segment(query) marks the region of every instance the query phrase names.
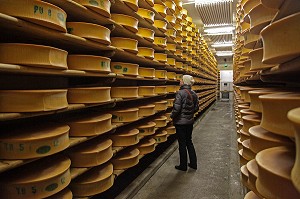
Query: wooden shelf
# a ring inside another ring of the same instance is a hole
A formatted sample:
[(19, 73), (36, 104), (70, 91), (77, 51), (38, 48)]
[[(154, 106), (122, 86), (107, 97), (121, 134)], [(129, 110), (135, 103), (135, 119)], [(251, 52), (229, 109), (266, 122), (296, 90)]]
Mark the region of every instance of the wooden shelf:
[(37, 42), (43, 45), (48, 45), (59, 48), (74, 52), (84, 52), (97, 51), (101, 54), (101, 51), (110, 51), (114, 50), (114, 47), (108, 46), (76, 36), (71, 34), (59, 32), (45, 27), (28, 22), (5, 14), (0, 13), (0, 28), (4, 31), (0, 34), (6, 34), (9, 36), (15, 35), (19, 37), (22, 36), (22, 39), (25, 39), (29, 41)]

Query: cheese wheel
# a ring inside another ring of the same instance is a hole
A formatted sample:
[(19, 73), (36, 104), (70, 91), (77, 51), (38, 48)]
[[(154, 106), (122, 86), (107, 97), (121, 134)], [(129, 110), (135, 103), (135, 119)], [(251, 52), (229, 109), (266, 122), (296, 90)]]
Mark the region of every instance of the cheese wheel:
[(274, 65), (263, 64), (262, 62), (263, 56), (263, 48), (257, 48), (259, 49), (252, 50), (249, 54), (249, 56), (251, 60), (251, 66), (250, 70), (253, 71), (258, 71), (264, 69), (266, 69), (274, 67)]
[(244, 35), (245, 40), (244, 43), (245, 43), (244, 47), (249, 49), (253, 49), (258, 40), (259, 40), (260, 36), (258, 35), (257, 35), (250, 33), (250, 30), (248, 30)]
[(292, 126), (287, 117), (287, 113), (292, 109), (296, 108), (300, 106), (300, 94), (298, 93), (286, 92), (284, 93), (278, 93), (263, 95), (259, 96), (260, 101), (261, 100), (263, 108), (262, 112), (263, 112), (262, 116), (263, 115), (261, 123), (261, 127), (273, 133), (285, 136), (291, 137), (295, 137), (293, 126)]
[(242, 87), (240, 88), (241, 92), (241, 98), (246, 102), (250, 102), (250, 96), (248, 92), (252, 90), (259, 90), (262, 88), (247, 87)]
[(113, 143), (111, 139), (107, 139), (101, 140), (97, 139), (99, 140), (92, 140), (74, 147), (67, 151), (67, 154), (71, 160), (71, 163), (72, 167), (92, 167), (97, 166), (103, 164), (112, 158), (113, 155), (112, 146)]
[(112, 122), (117, 122), (115, 123), (124, 122), (132, 122), (138, 120), (138, 108), (130, 108), (132, 109), (128, 109), (115, 111), (112, 112)]
[(151, 24), (155, 23), (154, 22), (154, 17), (155, 15), (153, 11), (146, 9), (142, 8), (138, 8), (137, 14), (141, 16), (142, 17)]
[(177, 36), (182, 32), (182, 28), (181, 24), (177, 24), (173, 27), (176, 29)]
[(110, 188), (114, 183), (113, 166), (110, 162), (106, 164), (100, 166), (94, 167), (82, 175), (74, 179), (70, 185), (70, 189), (72, 190), (74, 196), (81, 197), (88, 196), (92, 196), (103, 192)]
[(171, 52), (175, 52), (176, 50), (176, 44), (167, 43), (166, 49), (170, 51)]
[(161, 116), (155, 119), (154, 120), (155, 125), (156, 123), (155, 127), (160, 128), (161, 127), (165, 127), (167, 124), (167, 117), (165, 116)]
[(137, 12), (138, 10), (138, 0), (122, 0), (126, 5), (134, 11)]
[(246, 165), (248, 161), (242, 156), (243, 150), (244, 149), (241, 149), (238, 151), (240, 159), (240, 164), (241, 166)]
[(26, 159), (42, 157), (51, 155), (59, 152), (65, 149), (69, 146), (69, 131), (70, 127), (66, 125), (57, 124), (53, 123), (47, 123), (42, 125), (38, 125), (28, 128), (15, 128), (7, 130), (3, 129), (0, 135), (0, 159)]
[(167, 11), (167, 6), (166, 6), (162, 4), (154, 4), (154, 5), (153, 9), (163, 17), (166, 17)]
[(181, 10), (182, 16), (184, 19), (187, 17), (187, 9), (183, 9)]
[(154, 44), (155, 44), (162, 47), (167, 47), (167, 39), (163, 37), (154, 37)]
[[(176, 72), (176, 80), (182, 80), (183, 74), (177, 74)], [(177, 90), (179, 90), (178, 88)]]
[(154, 20), (154, 27), (155, 27), (162, 31), (162, 32), (166, 32), (167, 30), (167, 22), (160, 20)]
[(248, 139), (250, 139), (250, 135), (249, 132), (245, 132), (242, 128), (240, 131), (240, 135), (241, 141), (242, 142)]
[(1, 5), (0, 12), (8, 15), (26, 20), (36, 24), (62, 32), (66, 32), (66, 21), (67, 15), (64, 10), (54, 5), (38, 0), (18, 0), (14, 1), (6, 0), (1, 0)]
[[(187, 15), (186, 19), (188, 23), (188, 25), (191, 25), (192, 23), (192, 17), (188, 16)], [(187, 27), (191, 29), (189, 31), (193, 30), (192, 29), (191, 27)]]
[(172, 135), (176, 133), (176, 130), (174, 126), (169, 126), (171, 127), (167, 127), (166, 130), (168, 135)]
[(101, 103), (110, 101), (111, 99), (110, 93), (111, 87), (90, 87), (88, 88), (69, 88), (68, 91), (68, 102), (71, 103), (82, 103), (86, 104), (93, 103)]
[(103, 26), (90, 23), (80, 22), (67, 22), (67, 25), (68, 33), (84, 38), (98, 42), (103, 43), (101, 44), (109, 45), (111, 44), (110, 39), (110, 30), (107, 28)]
[(160, 143), (168, 141), (167, 140), (167, 135), (168, 137), (167, 131), (163, 131), (165, 130), (162, 131), (151, 136), (153, 138), (156, 140), (156, 143)]
[(135, 18), (131, 16), (122, 14), (112, 14), (111, 17), (112, 21), (113, 20), (120, 25), (121, 25), (130, 31), (134, 33), (137, 33), (138, 31), (138, 19)]
[(68, 69), (67, 62), (67, 58), (68, 52), (63, 50), (52, 47), (46, 46), (29, 44), (15, 43), (2, 43), (0, 46), (0, 62), (7, 64), (16, 64), (29, 66), (45, 68), (62, 69)]
[(138, 72), (139, 70), (139, 75), (143, 77), (150, 78), (154, 78), (155, 76), (155, 69), (153, 68), (149, 68), (139, 67)]
[(111, 17), (110, 13), (111, 3), (109, 0), (73, 0), (76, 2), (86, 7), (91, 10), (96, 12), (104, 16), (109, 18)]
[(146, 39), (152, 42), (154, 41), (154, 33), (156, 33), (152, 30), (147, 28), (138, 27), (138, 31), (137, 35), (138, 35), (144, 38), (145, 39)]
[(168, 122), (172, 121), (172, 118), (170, 117), (171, 115), (171, 113), (166, 113), (165, 116), (167, 117), (167, 121), (170, 121)]
[(88, 71), (98, 72), (105, 73), (111, 73), (110, 64), (111, 59), (105, 57), (88, 55), (68, 55), (68, 63), (69, 69), (79, 70)]
[(300, 193), (296, 189), (293, 184), (291, 180), (291, 170), (294, 165), (295, 161), (295, 156), (294, 149), (289, 148), (285, 147), (276, 147), (268, 149), (262, 151), (257, 154), (256, 159), (258, 166), (258, 177), (256, 182), (257, 190), (263, 197), (268, 198), (300, 198)]
[(125, 98), (123, 99), (132, 98), (137, 98), (139, 96), (138, 93), (138, 87), (112, 87), (111, 90), (111, 97), (114, 98)]
[(111, 69), (111, 71), (117, 74), (127, 75), (134, 76), (138, 76), (139, 74), (139, 65), (137, 64), (128, 63), (116, 62), (112, 62), (110, 63)]
[(69, 188), (65, 188), (65, 189), (51, 196), (46, 198), (47, 199), (73, 199), (73, 195), (70, 189)]
[(138, 133), (139, 135), (139, 130), (137, 129), (131, 129), (133, 130), (128, 130), (121, 132), (116, 133), (111, 135), (110, 138), (111, 138), (113, 142), (113, 146), (118, 147), (124, 147), (134, 145), (138, 143), (139, 142)]
[(260, 4), (260, 0), (248, 0), (243, 4), (243, 8), (245, 15), (248, 15), (251, 9), (252, 9), (256, 6)]
[(274, 147), (279, 146), (292, 146), (295, 144), (288, 138), (283, 136), (277, 135), (268, 131), (264, 129), (258, 125), (259, 126), (254, 126), (249, 129), (250, 139), (250, 146), (251, 150), (255, 153), (257, 153), (265, 149)]
[(279, 9), (282, 4), (284, 1), (285, 0), (261, 0), (261, 3), (265, 6), (270, 8)]
[(166, 0), (165, 4), (167, 7), (168, 8), (167, 11), (168, 14), (174, 14), (175, 13), (176, 5), (173, 1), (169, 0)]
[(256, 154), (250, 150), (250, 139), (249, 139), (242, 141), (243, 154), (242, 152), (242, 154), (244, 158), (248, 161), (252, 160), (253, 159), (254, 159)]
[(167, 29), (166, 33), (165, 34), (171, 38), (174, 39), (176, 38), (176, 30), (172, 29)]
[(139, 90), (138, 93), (139, 91), (139, 96), (154, 96), (155, 94), (154, 89), (155, 91), (155, 86), (139, 86)]
[(132, 149), (129, 149), (121, 152), (115, 157), (111, 160), (112, 164), (114, 165), (114, 169), (116, 170), (125, 169), (132, 167), (138, 164), (139, 162), (139, 155), (140, 153), (138, 149), (136, 148)]
[(141, 140), (137, 146), (138, 150), (140, 151), (140, 155), (143, 155), (148, 154), (154, 151), (155, 149), (155, 143), (156, 143), (155, 139), (151, 138), (145, 138), (147, 139), (143, 139), (142, 142)]
[(177, 86), (175, 85), (167, 85), (167, 92), (170, 93), (176, 93), (177, 89)]
[(33, 112), (50, 111), (62, 109), (68, 107), (67, 94), (67, 90), (0, 90), (0, 102), (1, 100), (0, 108), (0, 112)]
[(177, 44), (182, 44), (182, 37), (178, 36), (176, 36), (175, 41)]
[(246, 165), (244, 165), (240, 168), (242, 180), (242, 184), (249, 189), (248, 181), (248, 177), (249, 177), (248, 171), (246, 167)]
[(155, 70), (155, 77), (159, 79), (166, 79), (167, 77), (167, 71), (165, 70)]
[(175, 66), (175, 64), (176, 62), (174, 58), (167, 58), (167, 63), (171, 66)]
[(55, 194), (67, 187), (71, 180), (70, 172), (69, 168), (70, 168), (71, 163), (70, 159), (60, 155), (58, 155), (51, 158), (43, 159), (23, 166), (13, 170), (13, 171), (4, 173), (1, 177), (0, 182), (1, 187), (0, 189), (2, 198), (8, 198), (17, 199), (21, 198), (28, 199), (35, 199), (44, 198)]
[(96, 115), (86, 116), (79, 119), (76, 119), (70, 120), (66, 123), (70, 126), (70, 136), (77, 136), (81, 137), (92, 136), (100, 135), (105, 133), (111, 130), (112, 128), (111, 122), (112, 116), (111, 114), (104, 114), (102, 115)]
[(158, 111), (162, 111), (167, 109), (167, 103), (169, 102), (165, 101), (161, 101), (153, 103), (155, 104), (155, 110)]
[(256, 187), (256, 182), (258, 175), (258, 168), (257, 163), (255, 159), (254, 159), (250, 161), (249, 161), (246, 166), (248, 171), (248, 182), (249, 188), (257, 193), (258, 193)]
[(138, 55), (143, 56), (147, 58), (154, 59), (154, 50), (153, 48), (143, 47), (138, 47)]
[(156, 95), (157, 94), (166, 94), (167, 92), (166, 88), (168, 87), (164, 86), (155, 86), (155, 91), (154, 89)]
[[(183, 67), (183, 63), (181, 62), (175, 62), (175, 68), (182, 69)], [(181, 54), (182, 54), (182, 53), (181, 52)]]
[(173, 105), (174, 99), (167, 99), (168, 103), (168, 107), (173, 107)]
[(242, 109), (240, 112), (241, 117), (248, 115), (260, 115), (258, 113), (254, 112), (249, 109)]
[(155, 53), (154, 56), (155, 59), (160, 62), (166, 63), (167, 61), (167, 54), (161, 53)]
[(155, 132), (156, 123), (152, 122), (148, 122), (148, 123), (142, 125), (136, 128), (140, 129), (139, 130), (140, 135), (144, 136), (153, 135)]
[(170, 80), (175, 80), (176, 78), (176, 73), (174, 72), (167, 72), (167, 78)]
[(237, 139), (238, 145), (238, 149), (241, 150), (242, 148), (242, 143), (241, 138), (239, 138)]
[(173, 15), (167, 15), (165, 18), (168, 22), (169, 23), (173, 26), (176, 24), (176, 17)]
[(132, 53), (136, 54), (138, 53), (138, 49), (137, 47), (138, 41), (134, 39), (127, 38), (115, 37), (111, 37), (111, 45), (117, 48), (120, 48), (126, 51), (128, 51)]
[(248, 192), (245, 196), (244, 199), (260, 199), (260, 197), (256, 195), (253, 191)]
[(250, 128), (253, 126), (259, 125), (261, 121), (261, 116), (259, 115), (247, 115), (243, 117), (242, 116), (243, 122), (243, 126), (242, 130), (247, 133), (248, 133)]
[(140, 105), (139, 110), (138, 114), (140, 118), (141, 117), (150, 116), (155, 114), (155, 109), (156, 105), (150, 104), (151, 105), (141, 106)]

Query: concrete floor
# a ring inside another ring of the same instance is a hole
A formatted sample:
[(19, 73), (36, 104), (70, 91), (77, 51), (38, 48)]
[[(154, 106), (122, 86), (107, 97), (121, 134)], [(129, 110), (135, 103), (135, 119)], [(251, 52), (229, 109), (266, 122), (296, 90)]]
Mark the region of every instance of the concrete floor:
[(243, 199), (243, 191), (240, 179), (239, 161), (237, 151), (236, 132), (232, 106), (231, 102), (217, 102), (216, 104), (199, 123), (195, 126), (193, 134), (193, 140), (198, 158), (198, 171), (190, 169), (186, 172), (178, 171), (173, 167), (179, 163), (179, 156), (177, 149), (170, 157), (138, 192), (132, 199), (220, 199)]

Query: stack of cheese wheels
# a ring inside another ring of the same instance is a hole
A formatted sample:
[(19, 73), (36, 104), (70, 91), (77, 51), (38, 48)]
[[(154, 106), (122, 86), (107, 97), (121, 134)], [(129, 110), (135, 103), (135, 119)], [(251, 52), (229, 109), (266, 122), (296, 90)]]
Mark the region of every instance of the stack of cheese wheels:
[(138, 120), (138, 113), (139, 109), (137, 108), (129, 108), (131, 109), (117, 110), (112, 112), (112, 122), (120, 123), (127, 122), (132, 122)]
[(135, 18), (131, 16), (122, 14), (112, 14), (111, 16), (112, 20), (114, 20), (117, 24), (121, 25), (125, 28), (134, 33), (137, 33), (138, 31), (138, 19)]
[(110, 12), (111, 2), (108, 0), (102, 0), (104, 1), (96, 0), (91, 0), (93, 1), (85, 0), (73, 0), (76, 2), (86, 7), (86, 8), (91, 10), (101, 15), (109, 18), (111, 17)]
[(67, 22), (68, 33), (78, 36), (83, 38), (101, 43), (106, 45), (110, 45), (111, 44), (110, 39), (110, 30), (107, 28), (100, 25), (92, 24), (93, 23), (77, 22)]
[(42, 157), (51, 155), (61, 151), (65, 149), (69, 146), (69, 126), (61, 124), (51, 123), (47, 123), (45, 124), (41, 124), (28, 128), (20, 128), (20, 127), (7, 130), (3, 129), (1, 130), (0, 139), (0, 159), (28, 159)]
[(124, 129), (126, 130), (121, 130), (111, 135), (110, 136), (113, 142), (113, 146), (120, 147), (124, 147), (134, 145), (138, 143), (139, 141), (139, 136), (138, 138), (139, 132), (139, 130), (137, 129)]
[(154, 103), (155, 105), (155, 111), (162, 111), (167, 109), (169, 107), (167, 106), (168, 102), (164, 100), (163, 101), (159, 101)]
[(108, 58), (99, 56), (85, 55), (69, 55), (68, 58), (68, 65), (69, 69), (79, 70), (97, 72), (105, 73), (109, 73), (111, 72), (110, 61), (112, 61)]
[(140, 153), (138, 149), (136, 148), (128, 148), (121, 152), (115, 157), (111, 160), (112, 163), (114, 167), (114, 170), (118, 170), (127, 169), (136, 165), (139, 163), (139, 155)]
[(152, 122), (149, 122), (147, 123), (137, 127), (139, 130), (140, 135), (145, 136), (149, 135), (153, 135), (155, 133), (155, 129), (156, 123)]
[(0, 46), (0, 62), (8, 64), (17, 64), (21, 65), (37, 67), (46, 68), (50, 68), (63, 70), (68, 68), (67, 63), (67, 57), (68, 53), (67, 51), (48, 46), (36, 45), (31, 44), (15, 43), (2, 43)]
[(71, 181), (70, 188), (71, 189), (74, 196), (79, 197), (83, 197), (95, 195), (103, 192), (113, 186), (114, 180), (113, 170), (113, 166), (110, 162), (106, 164), (100, 166), (94, 167), (85, 173), (85, 174), (78, 177)]
[(155, 150), (155, 146), (156, 142), (155, 139), (151, 138), (146, 138), (142, 140), (142, 142), (141, 140), (137, 146), (138, 150), (140, 151), (140, 155), (143, 155), (148, 154), (154, 151)]
[(142, 37), (147, 40), (151, 42), (155, 41), (154, 40), (154, 36), (155, 32), (153, 30), (146, 28), (138, 27), (138, 31), (137, 36), (138, 34), (141, 38)]
[(139, 86), (139, 91), (138, 89), (139, 95), (139, 96), (143, 96), (145, 97), (150, 96), (154, 96), (155, 94), (155, 86)]
[(155, 125), (156, 123), (155, 127), (160, 128), (161, 127), (165, 127), (167, 124), (167, 117), (165, 116), (161, 116), (159, 117), (155, 119), (154, 118)]
[(156, 143), (161, 143), (167, 141), (168, 134), (167, 131), (163, 130), (159, 132), (154, 134), (155, 135), (150, 136), (156, 140)]
[(146, 78), (154, 78), (155, 76), (155, 69), (153, 68), (149, 68), (139, 67), (138, 72), (139, 70), (139, 75)]
[(67, 151), (67, 154), (70, 158), (72, 163), (72, 167), (92, 167), (100, 165), (106, 162), (111, 159), (113, 155), (112, 146), (112, 140), (108, 139), (95, 139), (76, 146)]
[(82, 103), (86, 104), (93, 103), (100, 103), (107, 102), (111, 101), (111, 94), (110, 96), (111, 91), (111, 87), (88, 87), (86, 88), (69, 88), (68, 91), (68, 102), (71, 103)]
[(61, 155), (57, 155), (50, 158), (38, 160), (33, 163), (28, 164), (13, 170), (9, 172), (4, 173), (1, 177), (0, 181), (1, 187), (1, 197), (6, 198), (20, 198), (33, 199), (44, 198), (55, 194), (59, 192), (68, 186), (71, 180), (70, 170), (71, 160)]
[(111, 90), (111, 97), (114, 98), (137, 98), (139, 96), (138, 91), (139, 87), (112, 87)]
[(116, 37), (111, 37), (111, 45), (117, 48), (119, 48), (125, 51), (127, 51), (131, 53), (136, 54), (138, 53), (138, 47), (137, 49), (138, 42), (137, 40), (128, 38)]
[(0, 112), (33, 112), (50, 111), (62, 109), (68, 107), (67, 90), (62, 89), (60, 90), (0, 90), (0, 102), (1, 100), (0, 108)]
[(128, 63), (118, 62), (112, 62), (110, 63), (111, 69), (111, 71), (117, 74), (127, 75), (132, 76), (138, 76), (139, 74), (139, 65), (137, 64)]
[(139, 108), (139, 112), (138, 113), (139, 117), (141, 117), (150, 116), (155, 114), (155, 109), (156, 105), (152, 104), (147, 105), (138, 107)]
[(112, 128), (111, 122), (112, 116), (111, 114), (104, 114), (100, 115), (92, 115), (86, 116), (79, 118), (70, 119), (67, 123), (70, 127), (70, 136), (77, 136), (81, 137), (92, 136), (100, 135), (105, 133), (111, 130)]
[[(0, 10), (0, 12), (8, 15), (23, 19), (30, 22), (38, 24), (42, 26), (56, 30), (62, 32), (66, 32), (66, 22), (67, 14), (60, 8), (52, 4), (37, 0), (27, 1), (18, 0), (13, 2), (8, 0), (3, 0)], [(47, 13), (51, 13), (50, 15)], [(50, 12), (45, 12), (48, 11)]]

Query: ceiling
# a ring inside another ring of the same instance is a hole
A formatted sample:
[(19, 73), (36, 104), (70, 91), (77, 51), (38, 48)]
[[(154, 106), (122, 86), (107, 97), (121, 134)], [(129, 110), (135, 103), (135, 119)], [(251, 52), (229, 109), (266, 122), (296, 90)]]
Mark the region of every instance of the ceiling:
[[(202, 4), (195, 3), (195, 0), (190, 0), (183, 0), (183, 7), (188, 10), (188, 15), (192, 17), (194, 22), (199, 28), (206, 40), (212, 52), (223, 51), (232, 51), (232, 46), (226, 47), (212, 47), (211, 45), (215, 43), (232, 43), (234, 36), (234, 31), (230, 33), (214, 35), (209, 35), (203, 30), (207, 30), (210, 28), (222, 25), (222, 26), (226, 26), (235, 27), (235, 8), (238, 0), (220, 0), (221, 2)], [(229, 56), (216, 56), (219, 63), (227, 63), (232, 64), (232, 55)], [(197, 2), (202, 0), (196, 0)]]

